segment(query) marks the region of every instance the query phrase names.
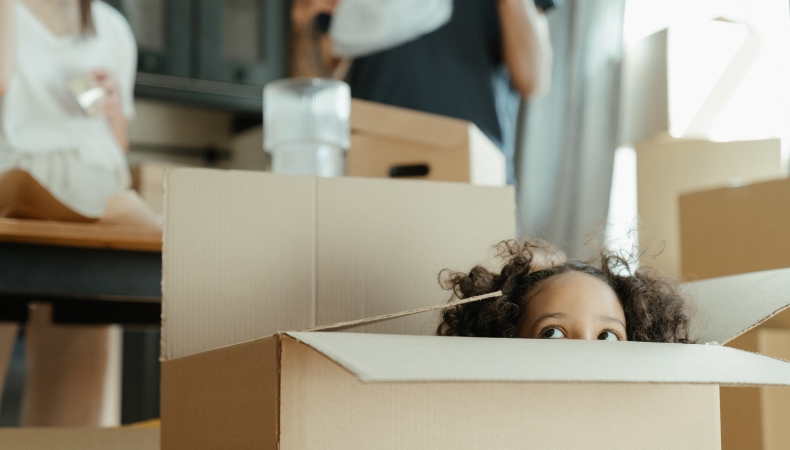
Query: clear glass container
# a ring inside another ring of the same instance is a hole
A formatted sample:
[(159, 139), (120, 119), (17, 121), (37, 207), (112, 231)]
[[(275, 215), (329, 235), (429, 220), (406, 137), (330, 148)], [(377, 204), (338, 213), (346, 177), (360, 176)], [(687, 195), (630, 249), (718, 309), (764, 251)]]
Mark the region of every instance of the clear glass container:
[(342, 176), (345, 171), (345, 152), (349, 147), (350, 86), (342, 81), (316, 78), (294, 78), (275, 81), (265, 85), (263, 98), (264, 122), (264, 149), (272, 154), (272, 172), (299, 175)]

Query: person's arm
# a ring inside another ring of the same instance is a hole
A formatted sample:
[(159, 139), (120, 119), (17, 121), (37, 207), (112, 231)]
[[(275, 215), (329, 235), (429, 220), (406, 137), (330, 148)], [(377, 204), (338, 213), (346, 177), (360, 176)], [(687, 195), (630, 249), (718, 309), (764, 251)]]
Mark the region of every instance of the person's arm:
[(545, 15), (536, 8), (531, 0), (497, 0), (501, 30), (504, 60), (510, 74), (512, 84), (521, 94), (524, 98), (528, 98), (546, 93), (550, 86), (552, 59), (552, 51), (549, 35), (548, 25)]
[(316, 29), (314, 23), (317, 16), (321, 14), (331, 14), (338, 0), (294, 0), (291, 15), (292, 20), (291, 53), (291, 76), (298, 77), (331, 77), (340, 60), (331, 56), (331, 43), (327, 34), (323, 33)]
[(0, 97), (4, 95), (6, 91), (14, 70), (15, 56), (15, 12), (16, 0), (0, 0)]
[(127, 152), (129, 148), (128, 129), (128, 122), (123, 112), (123, 107), (121, 94), (117, 82), (109, 71), (102, 69), (91, 72), (98, 84), (106, 90), (107, 94), (103, 101), (102, 109), (105, 116), (123, 151)]

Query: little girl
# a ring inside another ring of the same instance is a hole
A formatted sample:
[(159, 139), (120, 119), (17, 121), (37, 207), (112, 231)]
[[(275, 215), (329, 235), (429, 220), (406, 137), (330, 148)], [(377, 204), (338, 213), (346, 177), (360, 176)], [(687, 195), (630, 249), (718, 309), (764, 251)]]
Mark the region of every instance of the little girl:
[(499, 274), (477, 265), (468, 273), (451, 273), (443, 279), (444, 288), (454, 292), (454, 297), (467, 298), (501, 290), (503, 296), (455, 306), (445, 310), (436, 334), (451, 336), (559, 339), (624, 340), (658, 342), (689, 343), (687, 307), (675, 281), (661, 276), (653, 269), (642, 267), (632, 272), (625, 258), (603, 251), (600, 266), (582, 262), (567, 262), (563, 255), (546, 243), (506, 241), (499, 245), (499, 255), (506, 261)]

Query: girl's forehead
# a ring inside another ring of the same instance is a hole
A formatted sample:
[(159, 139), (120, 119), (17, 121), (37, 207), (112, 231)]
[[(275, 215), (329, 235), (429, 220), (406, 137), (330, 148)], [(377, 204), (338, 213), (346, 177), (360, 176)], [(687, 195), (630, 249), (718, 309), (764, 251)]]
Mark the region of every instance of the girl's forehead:
[(545, 280), (531, 297), (527, 309), (559, 308), (585, 310), (594, 307), (617, 310), (622, 314), (622, 308), (615, 292), (606, 282), (590, 274), (575, 271), (560, 274)]
[(591, 274), (575, 270), (561, 273), (550, 277), (542, 281), (539, 287), (541, 291), (554, 290), (572, 290), (577, 289), (611, 291), (614, 295), (614, 291), (606, 281), (602, 280), (596, 276)]

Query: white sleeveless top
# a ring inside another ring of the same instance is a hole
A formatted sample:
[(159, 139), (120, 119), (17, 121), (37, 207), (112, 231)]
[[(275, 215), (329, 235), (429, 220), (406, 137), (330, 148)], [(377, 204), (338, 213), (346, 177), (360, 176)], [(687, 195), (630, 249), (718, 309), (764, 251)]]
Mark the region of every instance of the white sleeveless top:
[(122, 150), (105, 117), (87, 117), (67, 90), (67, 82), (73, 77), (101, 68), (109, 70), (117, 80), (122, 98), (124, 116), (130, 118), (134, 115), (133, 92), (137, 54), (136, 43), (128, 22), (118, 11), (101, 1), (92, 1), (92, 10), (96, 33), (85, 37), (78, 33), (59, 37), (54, 34), (21, 2), (16, 2), (16, 64), (5, 95), (0, 98), (0, 155), (5, 152), (33, 154), (64, 151), (75, 152), (84, 164), (112, 171), (128, 177), (128, 167)]

